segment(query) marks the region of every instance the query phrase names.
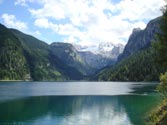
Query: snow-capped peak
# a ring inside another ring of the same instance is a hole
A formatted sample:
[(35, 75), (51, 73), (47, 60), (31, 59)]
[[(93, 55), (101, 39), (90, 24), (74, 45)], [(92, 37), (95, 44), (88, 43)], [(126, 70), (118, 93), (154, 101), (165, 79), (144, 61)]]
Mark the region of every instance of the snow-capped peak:
[(103, 43), (99, 43), (98, 50), (99, 51), (110, 51), (114, 48), (114, 44), (113, 43), (105, 42), (101, 42)]
[(124, 46), (125, 45), (118, 43), (120, 44), (115, 44), (111, 42), (100, 42), (99, 44), (95, 46), (96, 45), (92, 46), (94, 45), (90, 46), (88, 46), (76, 45), (77, 44), (74, 45), (77, 50), (80, 51), (91, 51), (92, 53), (102, 55), (103, 57), (112, 58), (117, 58), (119, 55), (120, 54), (123, 52)]

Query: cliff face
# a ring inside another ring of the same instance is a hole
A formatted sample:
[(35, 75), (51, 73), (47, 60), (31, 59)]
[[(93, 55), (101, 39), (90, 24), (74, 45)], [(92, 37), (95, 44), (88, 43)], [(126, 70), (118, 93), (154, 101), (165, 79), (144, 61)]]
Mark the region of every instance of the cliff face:
[(111, 81), (157, 81), (159, 77), (160, 73), (164, 72), (164, 68), (163, 68), (155, 63), (155, 52), (153, 48), (152, 50), (151, 43), (152, 41), (156, 41), (156, 33), (161, 33), (160, 29), (159, 25), (160, 26), (162, 19), (163, 18), (159, 17), (149, 22), (145, 29), (141, 30), (140, 28), (134, 29), (132, 33), (129, 38), (127, 45), (125, 47), (124, 51), (118, 58), (116, 65), (105, 68), (100, 71), (95, 75), (94, 80)]
[(99, 54), (95, 54), (89, 51), (82, 51), (84, 52), (80, 52), (81, 57), (82, 57), (89, 67), (90, 67), (94, 69), (94, 72), (98, 71), (98, 70), (107, 66), (113, 65), (113, 64), (117, 61), (111, 58), (105, 57)]
[(155, 34), (159, 32), (160, 32), (159, 27), (159, 25), (161, 21), (161, 17), (159, 17), (155, 19), (151, 21), (150, 21), (144, 30), (142, 30), (139, 28), (135, 28), (129, 38), (127, 45), (126, 45), (124, 50), (122, 54), (118, 57), (118, 62), (122, 61), (121, 60), (126, 58), (136, 52), (143, 49), (148, 47), (150, 46), (152, 41), (156, 38)]

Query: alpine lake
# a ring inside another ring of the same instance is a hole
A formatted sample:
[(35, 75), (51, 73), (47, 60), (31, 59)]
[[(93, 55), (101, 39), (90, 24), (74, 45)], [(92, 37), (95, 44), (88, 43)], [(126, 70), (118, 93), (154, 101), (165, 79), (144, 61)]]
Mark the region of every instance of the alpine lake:
[(160, 95), (158, 95), (156, 91), (156, 87), (159, 83), (149, 82), (85, 82), (0, 82), (0, 125), (146, 125), (146, 120), (149, 112), (155, 108), (161, 100)]

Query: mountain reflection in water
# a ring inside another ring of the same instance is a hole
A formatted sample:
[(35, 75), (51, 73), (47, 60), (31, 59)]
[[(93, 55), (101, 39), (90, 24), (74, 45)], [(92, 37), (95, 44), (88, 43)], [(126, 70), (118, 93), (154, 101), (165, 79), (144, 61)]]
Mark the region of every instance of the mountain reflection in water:
[(0, 104), (0, 124), (13, 124), (11, 125), (19, 124), (23, 124), (27, 125), (32, 124), (36, 124), (59, 125), (126, 125), (144, 125), (144, 118), (143, 114), (147, 111), (153, 106), (154, 106), (157, 99), (155, 96), (148, 97), (150, 96), (131, 95), (124, 95), (122, 96), (47, 96), (31, 97), (10, 101)]

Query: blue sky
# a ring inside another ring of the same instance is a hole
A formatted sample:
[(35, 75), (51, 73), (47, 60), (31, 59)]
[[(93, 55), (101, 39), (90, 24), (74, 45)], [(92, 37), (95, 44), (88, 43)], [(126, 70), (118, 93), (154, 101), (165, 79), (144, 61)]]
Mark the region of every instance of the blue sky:
[(25, 33), (30, 34), (48, 43), (55, 42), (67, 42), (81, 45), (86, 46), (95, 46), (99, 44), (97, 43), (104, 42), (121, 43), (125, 44), (127, 41), (129, 36), (134, 28), (140, 27), (141, 29), (145, 28), (146, 24), (151, 20), (161, 15), (160, 9), (164, 4), (164, 0), (0, 0), (0, 23), (1, 23), (10, 28), (15, 28)]

